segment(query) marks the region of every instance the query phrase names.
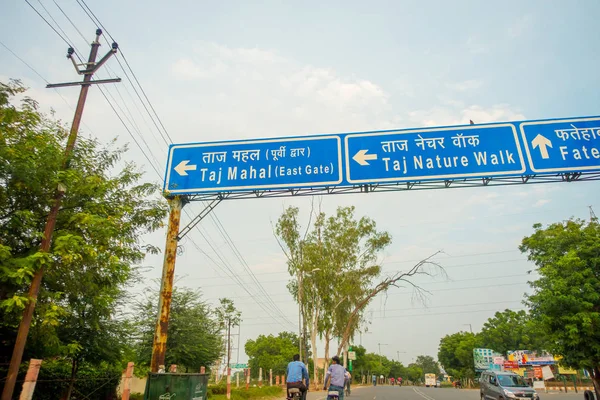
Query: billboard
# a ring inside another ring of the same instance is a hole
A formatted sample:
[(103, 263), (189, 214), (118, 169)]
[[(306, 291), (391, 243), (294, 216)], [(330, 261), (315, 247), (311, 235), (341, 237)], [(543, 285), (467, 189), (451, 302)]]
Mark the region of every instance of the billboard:
[(481, 348), (473, 348), (474, 366), (476, 371), (493, 370), (499, 371), (502, 369), (502, 365), (498, 363), (500, 358), (503, 356), (491, 349)]
[(547, 353), (543, 354), (537, 354), (536, 352), (528, 350), (515, 350), (507, 352), (507, 357), (510, 362), (515, 362), (520, 366), (535, 366), (552, 365), (557, 364), (553, 356)]

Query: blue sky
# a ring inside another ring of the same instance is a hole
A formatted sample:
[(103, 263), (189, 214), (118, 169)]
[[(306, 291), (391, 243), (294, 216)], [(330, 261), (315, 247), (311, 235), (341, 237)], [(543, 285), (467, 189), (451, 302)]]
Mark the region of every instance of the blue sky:
[[(494, 1), (434, 1), (308, 2), (88, 1), (91, 8), (119, 44), (175, 143), (460, 124), (472, 119), (477, 123), (600, 114), (600, 30), (596, 29), (600, 6), (597, 1)], [(323, 209), (331, 213), (338, 205), (356, 205), (358, 215), (369, 215), (392, 234), (394, 242), (382, 257), (384, 270), (392, 272), (439, 250), (450, 279), (419, 280), (431, 293), (426, 307), (413, 301), (407, 290), (394, 290), (371, 305), (372, 324), (361, 340), (372, 351), (383, 342), (382, 352), (408, 362), (419, 354), (436, 355), (439, 338), (472, 325), (476, 331), (495, 310), (520, 307), (531, 267), (516, 248), (535, 222), (549, 223), (574, 216), (587, 218), (589, 204), (600, 208), (600, 183), (578, 183), (322, 197)], [(310, 199), (276, 199), (221, 203), (215, 212), (250, 268), (291, 321), (297, 320), (297, 309), (285, 288), (286, 266), (270, 227), (286, 205), (298, 205), (307, 215)], [(239, 274), (246, 273), (211, 218), (202, 222), (202, 229), (213, 248), (196, 232), (192, 238), (210, 259), (186, 239), (176, 268), (180, 284), (201, 288), (211, 303), (221, 296), (233, 297), (243, 311), (242, 342), (261, 333), (275, 333), (283, 329), (270, 317), (262, 317), (260, 308), (238, 286), (226, 284), (219, 255)], [(0, 40), (52, 83), (78, 79), (65, 56), (67, 46), (25, 2), (10, 2), (0, 15)], [(114, 59), (100, 77), (120, 75), (124, 83), (106, 89), (140, 130), (138, 141), (148, 143), (144, 151), (160, 172), (164, 170), (167, 149)], [(93, 88), (85, 111), (83, 133), (107, 142), (115, 136), (132, 146), (127, 158), (144, 166), (149, 180), (160, 181), (97, 89)], [(70, 122), (78, 88), (59, 89), (69, 105), (9, 52), (0, 45), (0, 79), (21, 78), (44, 109), (55, 109), (58, 117)], [(55, 0), (88, 39), (84, 41), (50, 0), (40, 0), (85, 56), (95, 27), (74, 0)], [(161, 257), (147, 258), (147, 280), (160, 276)], [(165, 232), (158, 232), (143, 239), (162, 247)], [(187, 206), (191, 215), (201, 209), (195, 204)], [(30, 1), (45, 16), (38, 0)]]

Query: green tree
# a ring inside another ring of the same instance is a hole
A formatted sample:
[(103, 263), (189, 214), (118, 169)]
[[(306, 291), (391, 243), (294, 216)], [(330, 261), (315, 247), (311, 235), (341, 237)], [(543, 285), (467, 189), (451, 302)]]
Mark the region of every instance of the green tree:
[[(175, 364), (189, 372), (198, 372), (201, 366), (210, 366), (222, 355), (223, 343), (221, 335), (220, 322), (214, 317), (214, 313), (206, 303), (202, 301), (200, 292), (184, 287), (174, 288), (172, 299), (168, 330), (168, 337), (165, 361), (166, 365)], [(135, 306), (133, 320), (137, 335), (135, 347), (136, 355), (136, 365), (148, 368), (151, 358), (153, 340), (158, 312), (158, 291), (147, 289), (153, 294)]]
[[(302, 305), (303, 319), (310, 335), (314, 364), (318, 359), (316, 348), (317, 335), (321, 335), (325, 343), (325, 355), (328, 356), (330, 342), (334, 336), (342, 336), (341, 330), (347, 328), (341, 321), (347, 321), (354, 329), (358, 327), (360, 320), (360, 314), (350, 316), (353, 302), (380, 272), (380, 266), (373, 265), (376, 254), (390, 242), (389, 234), (377, 232), (374, 221), (364, 217), (356, 221), (353, 207), (338, 208), (336, 215), (328, 218), (323, 212), (317, 214), (313, 225), (308, 227), (303, 234), (298, 218), (299, 208), (291, 207), (284, 211), (277, 223), (275, 233), (288, 260), (288, 269), (293, 279), (289, 286), (290, 291)], [(300, 293), (299, 278), (303, 279), (302, 291)], [(317, 383), (318, 378), (316, 369), (313, 382)]]
[(407, 367), (406, 373), (409, 380), (413, 382), (422, 382), (424, 378), (424, 374), (423, 369), (419, 366), (413, 363)]
[(272, 369), (274, 374), (281, 375), (286, 373), (287, 365), (293, 360), (293, 356), (298, 353), (298, 348), (299, 344), (298, 337), (295, 333), (287, 332), (280, 332), (277, 336), (271, 335), (260, 335), (254, 340), (248, 340), (245, 345), (244, 349), (249, 358), (249, 366), (254, 373), (258, 374), (259, 368), (263, 368), (263, 372)]
[[(6, 84), (0, 83), (0, 215), (0, 357), (8, 360), (27, 296), (27, 290), (35, 270), (44, 267), (45, 273), (24, 358), (67, 357), (72, 365), (72, 383), (81, 362), (97, 363), (118, 361), (123, 349), (117, 342), (122, 335), (122, 325), (117, 324), (117, 308), (124, 297), (125, 290), (135, 277), (136, 267), (152, 247), (142, 245), (138, 237), (161, 226), (167, 210), (164, 201), (158, 197), (159, 189), (156, 185), (141, 182), (142, 174), (134, 165), (121, 160), (126, 148), (115, 148), (114, 143), (104, 146), (94, 140), (81, 137), (73, 151), (69, 171), (61, 171), (62, 155), (68, 133), (61, 123), (39, 112), (37, 102), (25, 96), (19, 107), (11, 103), (15, 97), (25, 93), (25, 89), (17, 80)], [(65, 191), (50, 250), (47, 254), (39, 251), (45, 222), (57, 187)]]
[[(310, 333), (314, 362), (317, 362), (316, 340), (319, 334), (325, 342), (325, 356), (328, 357), (330, 341), (335, 337), (339, 337), (339, 345), (336, 354), (341, 354), (364, 321), (364, 311), (376, 295), (405, 282), (420, 295), (424, 293), (420, 287), (411, 282), (410, 278), (418, 274), (431, 274), (426, 268), (429, 265), (439, 266), (429, 258), (418, 263), (407, 271), (397, 273), (378, 282), (375, 281), (381, 269), (377, 262), (377, 257), (391, 242), (391, 238), (387, 232), (378, 231), (374, 221), (366, 217), (356, 219), (354, 207), (339, 207), (334, 216), (327, 217), (324, 213), (310, 213), (314, 223), (303, 230), (298, 220), (299, 210), (293, 206), (284, 211), (276, 226), (275, 233), (282, 249), (288, 260), (288, 270), (293, 279), (288, 287), (298, 302), (302, 295), (303, 319)], [(299, 278), (303, 278), (300, 292)], [(317, 382), (317, 370), (313, 381)]]
[(523, 349), (536, 350), (542, 350), (545, 346), (543, 340), (543, 334), (531, 320), (528, 312), (524, 310), (516, 311), (507, 309), (504, 311), (495, 313), (494, 317), (488, 319), (484, 325), (480, 334), (479, 333), (483, 347), (492, 349), (504, 355), (511, 350)]
[(391, 360), (390, 363), (390, 371), (388, 377), (395, 377), (393, 378), (403, 377), (403, 379), (405, 379), (407, 375), (407, 369), (402, 363), (397, 361)]
[(528, 255), (528, 259), (535, 263), (540, 277), (530, 283), (534, 293), (527, 296), (527, 304), (530, 308), (532, 317), (546, 333), (548, 350), (561, 357), (564, 364), (574, 368), (585, 368), (592, 378), (596, 393), (596, 397), (600, 399), (600, 225), (596, 219), (588, 222), (572, 219), (564, 222), (552, 224), (545, 228), (538, 224), (534, 225), (535, 233), (523, 239), (520, 250)]
[(438, 359), (446, 372), (450, 375), (458, 378), (471, 379), (475, 377), (473, 349), (481, 347), (481, 339), (475, 334), (468, 332), (458, 332), (447, 336), (441, 339), (438, 352)]
[(439, 366), (437, 362), (433, 357), (425, 355), (420, 355), (415, 360), (414, 364), (418, 366), (426, 373), (432, 373), (438, 375), (440, 374), (440, 370)]
[(239, 325), (241, 321), (241, 313), (235, 306), (232, 300), (225, 298), (220, 298), (220, 305), (215, 310), (215, 314), (221, 330), (227, 333), (228, 337), (228, 341), (224, 345), (224, 352), (226, 356), (226, 369), (231, 364), (231, 339), (230, 337), (231, 329)]

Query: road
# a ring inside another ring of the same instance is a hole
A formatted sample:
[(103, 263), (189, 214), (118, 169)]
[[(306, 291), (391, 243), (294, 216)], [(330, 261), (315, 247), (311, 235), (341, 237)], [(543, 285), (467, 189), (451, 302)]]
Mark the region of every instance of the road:
[[(364, 387), (354, 387), (350, 396), (343, 400), (479, 400), (479, 390), (444, 388), (432, 388), (405, 386), (401, 387), (395, 386), (379, 386), (375, 387), (369, 386)], [(541, 400), (574, 400), (576, 399), (583, 400), (583, 393), (578, 394), (572, 393), (540, 393)], [(309, 392), (307, 400), (325, 400), (325, 392)]]

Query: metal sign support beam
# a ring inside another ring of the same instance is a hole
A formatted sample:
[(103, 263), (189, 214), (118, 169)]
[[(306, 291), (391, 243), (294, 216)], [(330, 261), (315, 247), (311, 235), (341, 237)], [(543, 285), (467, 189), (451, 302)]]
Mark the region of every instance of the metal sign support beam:
[(369, 184), (335, 187), (322, 187), (295, 189), (268, 190), (245, 192), (222, 192), (210, 194), (202, 194), (189, 196), (189, 201), (212, 201), (216, 199), (227, 200), (291, 197), (336, 194), (374, 193), (396, 191), (466, 188), (481, 187), (508, 186), (527, 184), (595, 181), (600, 180), (600, 172), (590, 172), (586, 173), (566, 173), (547, 175), (531, 175), (496, 178), (482, 178), (430, 181), (405, 182), (382, 184)]
[(175, 196), (168, 199), (170, 210), (166, 241), (160, 292), (157, 320), (153, 342), (151, 364), (151, 372), (157, 372), (165, 367), (166, 346), (168, 337), (168, 325), (169, 321), (176, 261), (178, 242), (186, 235), (222, 201), (221, 197), (214, 198), (183, 230), (179, 231), (182, 207), (190, 201), (187, 196)]
[(151, 372), (157, 373), (160, 369), (164, 370), (168, 326), (173, 285), (175, 264), (177, 252), (177, 236), (178, 236), (183, 200), (181, 196), (176, 196), (168, 199), (170, 208), (162, 275), (158, 309), (158, 315), (153, 342), (151, 364)]

